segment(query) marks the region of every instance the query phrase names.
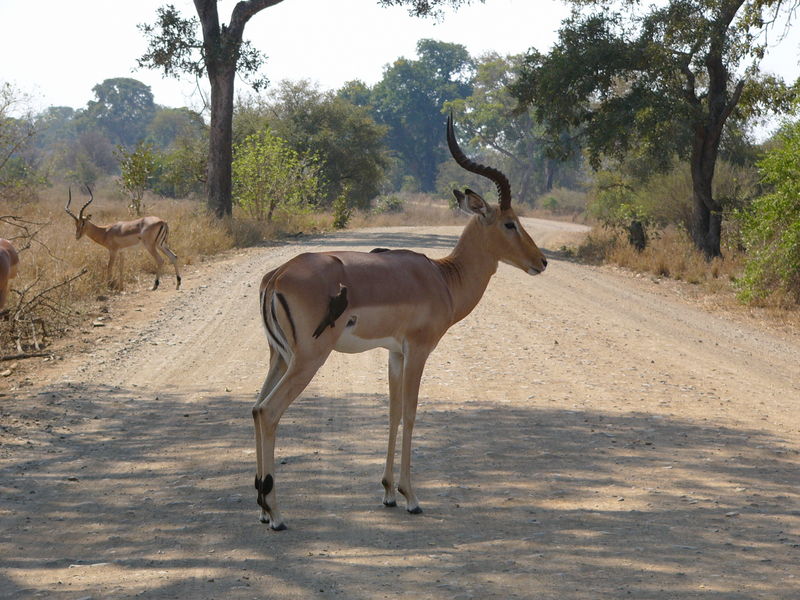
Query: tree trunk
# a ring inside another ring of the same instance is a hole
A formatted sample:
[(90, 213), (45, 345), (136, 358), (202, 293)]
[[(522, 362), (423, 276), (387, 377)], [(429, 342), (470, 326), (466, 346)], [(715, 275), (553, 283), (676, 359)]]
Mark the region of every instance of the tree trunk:
[(209, 73), (211, 88), (211, 108), (209, 152), (207, 170), (207, 197), (208, 208), (219, 218), (232, 215), (232, 125), (234, 98), (235, 65), (220, 65), (213, 74)]
[(698, 128), (703, 130), (696, 132), (691, 161), (691, 169), (693, 192), (693, 216), (691, 226), (691, 236), (696, 247), (701, 251), (708, 260), (717, 257), (721, 257), (721, 231), (722, 215), (721, 206), (713, 197), (712, 187), (719, 142), (709, 135), (704, 128)]

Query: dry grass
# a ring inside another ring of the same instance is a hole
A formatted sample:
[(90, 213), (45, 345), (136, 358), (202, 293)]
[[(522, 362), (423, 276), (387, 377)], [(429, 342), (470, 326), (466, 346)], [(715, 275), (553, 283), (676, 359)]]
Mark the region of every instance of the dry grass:
[(694, 284), (703, 284), (711, 291), (731, 290), (731, 284), (741, 272), (744, 258), (737, 252), (729, 248), (724, 251), (725, 258), (708, 261), (694, 247), (688, 235), (683, 231), (676, 228), (668, 228), (649, 240), (647, 247), (640, 252), (630, 245), (622, 233), (596, 227), (576, 251), (577, 257), (594, 263), (609, 262), (638, 272), (649, 273), (657, 276), (679, 280)]
[(754, 320), (766, 325), (800, 333), (800, 307), (774, 296), (758, 304), (744, 305), (737, 299), (735, 281), (743, 272), (745, 256), (734, 247), (723, 247), (724, 258), (706, 261), (700, 252), (696, 250), (687, 233), (681, 229), (669, 228), (650, 241), (644, 251), (638, 252), (630, 245), (624, 233), (596, 227), (578, 248), (568, 251), (583, 261), (596, 264), (610, 263), (638, 273), (647, 273), (657, 278), (671, 279), (692, 284), (703, 304)]
[(463, 225), (465, 221), (463, 214), (452, 209), (446, 200), (425, 194), (397, 194), (403, 201), (403, 212), (390, 212), (380, 213), (359, 211), (355, 212), (349, 223), (349, 228), (414, 226), (427, 225)]

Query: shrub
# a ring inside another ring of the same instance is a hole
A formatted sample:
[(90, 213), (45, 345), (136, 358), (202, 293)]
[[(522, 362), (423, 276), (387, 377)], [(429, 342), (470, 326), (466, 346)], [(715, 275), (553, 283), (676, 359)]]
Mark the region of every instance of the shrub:
[(402, 213), (405, 207), (405, 201), (401, 196), (394, 194), (387, 195), (378, 197), (375, 201), (374, 211), (376, 214), (395, 213)]
[(305, 212), (314, 206), (320, 192), (320, 165), (315, 157), (301, 155), (289, 147), (287, 143), (266, 129), (248, 137), (234, 148), (233, 173), (233, 183), (234, 201), (253, 218), (270, 222), (277, 211), (288, 214)]
[(740, 210), (737, 214), (741, 224), (741, 233), (747, 256), (744, 273), (738, 283), (740, 298), (746, 302), (761, 300), (772, 294), (782, 296), (795, 303), (800, 303), (800, 122), (784, 128), (778, 135), (778, 143), (758, 165), (765, 183), (772, 186), (772, 192), (756, 199), (748, 209)]
[(348, 190), (346, 187), (338, 197), (334, 201), (332, 205), (333, 215), (333, 227), (336, 229), (345, 229), (352, 215), (352, 209), (349, 205), (347, 196)]

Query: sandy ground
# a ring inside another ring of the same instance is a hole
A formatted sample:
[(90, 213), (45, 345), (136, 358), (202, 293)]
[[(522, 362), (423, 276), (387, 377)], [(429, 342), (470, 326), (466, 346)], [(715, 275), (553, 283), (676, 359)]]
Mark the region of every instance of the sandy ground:
[(250, 408), (267, 369), (267, 346), (257, 315), (257, 288), (262, 274), (300, 251), (335, 248), (410, 247), (441, 257), (454, 245), (460, 227), (360, 230), (273, 247), (251, 249), (186, 269), (184, 290), (137, 291), (113, 298), (53, 360), (24, 361), (0, 386), (0, 598), (357, 599), (710, 599), (800, 599), (800, 337), (745, 317), (714, 311), (686, 286), (560, 260), (554, 251), (581, 227), (528, 220), (527, 227), (552, 259), (546, 274), (533, 278), (502, 264), (479, 307), (447, 334), (427, 364), (415, 433), (414, 475), (424, 515), (383, 507), (380, 483), (388, 417), (386, 351), (333, 356), (282, 419), (278, 440), (277, 490), (290, 530), (276, 533), (259, 523), (253, 481), (255, 456)]

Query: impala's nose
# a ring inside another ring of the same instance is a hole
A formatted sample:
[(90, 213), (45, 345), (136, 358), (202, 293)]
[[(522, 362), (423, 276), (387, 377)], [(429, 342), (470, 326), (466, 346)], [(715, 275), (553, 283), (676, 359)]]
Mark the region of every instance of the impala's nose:
[(543, 256), (541, 260), (542, 264), (542, 272), (545, 268), (546, 269), (548, 262), (546, 258), (544, 257)]

